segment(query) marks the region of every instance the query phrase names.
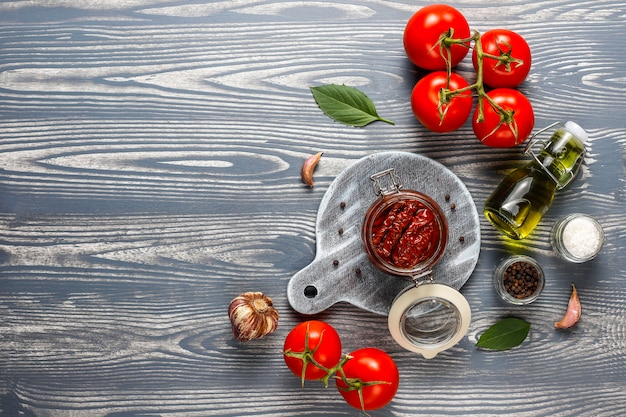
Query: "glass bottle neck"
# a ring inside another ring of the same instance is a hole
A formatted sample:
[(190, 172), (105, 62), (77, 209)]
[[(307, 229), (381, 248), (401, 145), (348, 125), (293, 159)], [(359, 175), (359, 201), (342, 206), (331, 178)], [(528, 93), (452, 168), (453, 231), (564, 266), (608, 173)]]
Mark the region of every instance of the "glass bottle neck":
[(556, 184), (558, 189), (564, 188), (575, 178), (583, 161), (585, 153), (585, 148), (582, 142), (568, 132), (565, 132), (552, 138), (541, 150), (538, 155), (532, 154), (536, 163)]

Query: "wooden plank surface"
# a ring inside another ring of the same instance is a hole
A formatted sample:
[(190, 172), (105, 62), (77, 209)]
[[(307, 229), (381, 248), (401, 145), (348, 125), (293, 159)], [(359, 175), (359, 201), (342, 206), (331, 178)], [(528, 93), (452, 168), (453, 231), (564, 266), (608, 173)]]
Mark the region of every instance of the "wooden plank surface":
[[(474, 138), (469, 123), (453, 134), (438, 135), (422, 128), (411, 113), (409, 98), (412, 87), (423, 74), (409, 63), (402, 48), (402, 33), (409, 16), (427, 2), (366, 0), (308, 1), (251, 0), (195, 2), (146, 0), (94, 2), (63, 0), (40, 2), (0, 2), (0, 416), (358, 416), (333, 389), (309, 383), (304, 390), (282, 362), (282, 341), (291, 327), (308, 318), (291, 310), (286, 296), (289, 279), (314, 260), (316, 211), (328, 186), (341, 171), (359, 158), (381, 151), (414, 152), (442, 163), (463, 180), (479, 208), (505, 172), (526, 162), (519, 149), (497, 150), (484, 147)], [(626, 248), (626, 107), (622, 99), (626, 86), (626, 5), (620, 1), (467, 1), (454, 3), (478, 31), (504, 26), (525, 36), (534, 52), (532, 73), (521, 88), (534, 105), (537, 128), (558, 120), (574, 120), (589, 131), (588, 156), (578, 180), (557, 195), (555, 203), (531, 237), (518, 243), (502, 237), (481, 217), (481, 253), (476, 269), (462, 290), (473, 310), (468, 338), (429, 362), (397, 346), (388, 333), (385, 317), (341, 303), (315, 316), (334, 325), (342, 337), (345, 353), (369, 345), (388, 351), (400, 366), (401, 386), (393, 402), (371, 416), (513, 415), (518, 416), (626, 416), (626, 264), (623, 253)], [(568, 265), (551, 254), (549, 231), (556, 219), (579, 210), (599, 217), (608, 238), (598, 259), (583, 265)], [(546, 269), (547, 285), (539, 300), (527, 307), (508, 307), (497, 300), (490, 276), (500, 257), (514, 253), (530, 254)], [(342, 126), (324, 116), (312, 98), (308, 87), (331, 82), (350, 84), (367, 93), (394, 126), (380, 123), (359, 129)], [(252, 289), (271, 295), (281, 315), (278, 332), (255, 342), (240, 344), (232, 336), (226, 308), (235, 295)], [(512, 315), (531, 321), (530, 337), (519, 348), (500, 354), (474, 348), (478, 335), (499, 318)], [(583, 320), (571, 331), (556, 331), (551, 324), (564, 313), (571, 283), (576, 282), (583, 305)], [(311, 190), (299, 180), (303, 159), (316, 151), (325, 151)], [(457, 70), (471, 78), (472, 66), (466, 58)]]

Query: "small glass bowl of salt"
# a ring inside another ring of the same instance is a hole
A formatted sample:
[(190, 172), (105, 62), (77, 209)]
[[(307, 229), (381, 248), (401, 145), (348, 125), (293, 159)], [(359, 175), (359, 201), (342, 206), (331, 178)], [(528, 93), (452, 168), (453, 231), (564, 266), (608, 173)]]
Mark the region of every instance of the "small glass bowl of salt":
[(605, 239), (603, 228), (597, 220), (591, 216), (586, 214), (576, 213), (564, 217), (557, 222), (553, 228), (551, 234), (551, 240), (552, 246), (556, 253), (566, 260), (577, 263), (585, 262), (594, 259), (601, 250)]

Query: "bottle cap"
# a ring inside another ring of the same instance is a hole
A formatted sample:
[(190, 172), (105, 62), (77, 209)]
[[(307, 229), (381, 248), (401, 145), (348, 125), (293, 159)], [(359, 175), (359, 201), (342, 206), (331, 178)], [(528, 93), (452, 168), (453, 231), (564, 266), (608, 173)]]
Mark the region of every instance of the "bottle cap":
[(581, 126), (576, 123), (571, 121), (567, 121), (564, 125), (565, 129), (577, 137), (584, 143), (586, 142), (588, 138), (588, 134)]

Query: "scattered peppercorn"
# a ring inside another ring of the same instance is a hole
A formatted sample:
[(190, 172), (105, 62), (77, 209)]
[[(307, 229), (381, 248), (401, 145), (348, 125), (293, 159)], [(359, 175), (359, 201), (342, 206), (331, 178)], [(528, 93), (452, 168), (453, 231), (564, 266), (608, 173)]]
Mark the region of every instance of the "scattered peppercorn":
[(451, 195), (447, 194), (445, 196), (445, 201), (449, 201), (450, 200), (450, 196)]
[(361, 270), (360, 268), (356, 268), (355, 270), (355, 274), (360, 276), (361, 274)]
[(464, 236), (460, 236), (459, 239), (459, 240), (462, 244), (465, 240)]
[(455, 210), (456, 209), (456, 205), (457, 204), (453, 203), (450, 205), (451, 210)]
[(342, 235), (344, 231), (343, 228), (342, 228), (338, 229), (339, 236), (340, 235)]
[(342, 210), (345, 209), (346, 203), (342, 201), (340, 204), (340, 207)]
[(504, 287), (510, 295), (518, 299), (523, 299), (532, 296), (539, 286), (539, 272), (535, 266), (527, 262), (519, 261), (511, 264), (504, 272), (503, 281)]
[(333, 259), (333, 264), (335, 267), (339, 265), (339, 262), (336, 258), (334, 261)]

